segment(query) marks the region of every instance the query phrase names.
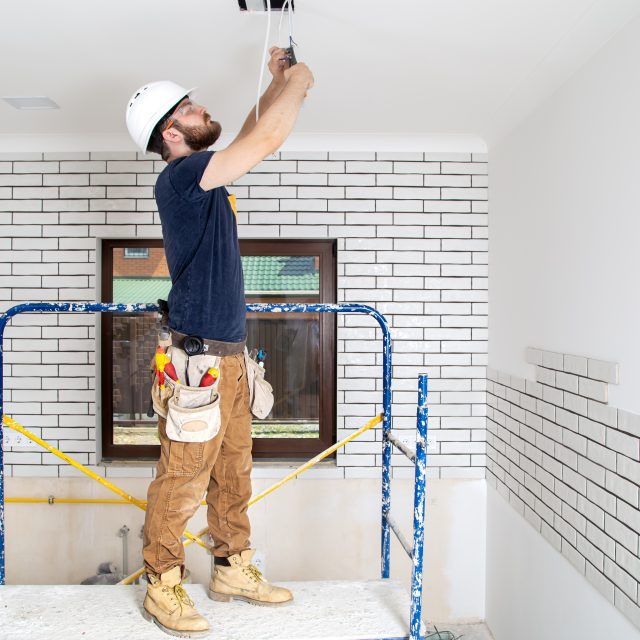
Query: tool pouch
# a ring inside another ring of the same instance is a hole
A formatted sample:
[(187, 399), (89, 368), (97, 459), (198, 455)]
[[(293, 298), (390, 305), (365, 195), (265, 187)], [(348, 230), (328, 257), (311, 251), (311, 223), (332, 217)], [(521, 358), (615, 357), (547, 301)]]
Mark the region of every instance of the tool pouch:
[[(219, 431), (221, 422), (220, 409), (220, 396), (218, 392), (220, 377), (212, 386), (202, 387), (189, 386), (173, 380), (165, 373), (165, 389), (160, 389), (156, 375), (151, 390), (155, 412), (166, 419), (166, 434), (172, 440), (184, 442), (203, 442), (215, 437)], [(180, 380), (185, 380), (188, 366), (190, 380), (199, 381), (209, 367), (219, 368), (220, 358), (215, 356), (201, 355), (192, 357), (188, 359), (183, 351), (175, 347), (168, 347), (167, 352), (170, 356)]]
[(217, 392), (217, 384), (209, 387), (189, 387), (175, 382), (170, 379), (166, 384), (174, 387), (174, 394), (169, 398), (167, 406), (166, 431), (168, 437), (173, 440), (185, 442), (203, 442), (215, 437), (219, 431), (221, 422), (220, 409), (220, 396)]
[(260, 419), (265, 419), (269, 414), (273, 408), (274, 400), (273, 388), (269, 382), (265, 380), (265, 371), (263, 367), (260, 367), (256, 361), (249, 357), (248, 351), (245, 347), (244, 353), (250, 397), (250, 406), (252, 414)]

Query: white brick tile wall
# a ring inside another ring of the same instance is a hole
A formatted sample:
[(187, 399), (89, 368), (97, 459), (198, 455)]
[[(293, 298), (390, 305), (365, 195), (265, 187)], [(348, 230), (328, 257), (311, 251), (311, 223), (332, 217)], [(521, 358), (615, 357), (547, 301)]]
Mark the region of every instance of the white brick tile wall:
[(640, 540), (640, 416), (611, 407), (606, 402), (609, 384), (619, 381), (618, 364), (528, 347), (525, 354), (526, 361), (536, 366), (536, 382), (526, 380), (523, 385), (506, 373), (488, 370), (487, 405), (487, 477), (489, 482), (590, 582), (636, 624), (640, 626), (639, 588), (640, 574), (639, 546)]
[[(338, 237), (339, 300), (372, 304), (388, 317), (394, 336), (394, 427), (400, 431), (414, 432), (417, 375), (425, 371), (431, 375), (430, 424), (438, 443), (429, 461), (429, 477), (484, 478), (485, 465), (485, 371), (487, 347), (487, 255), (486, 156), (459, 154), (313, 152), (280, 154), (262, 163), (229, 189), (237, 195), (241, 238)], [(152, 186), (165, 164), (128, 152), (70, 154), (62, 153), (4, 155), (0, 163), (0, 296), (3, 309), (25, 300), (95, 300), (95, 239), (114, 237), (161, 237)], [(94, 470), (104, 477), (106, 468), (95, 465), (95, 380), (93, 318), (87, 315), (35, 315), (15, 317), (6, 334), (7, 413), (75, 457), (91, 463)], [(380, 357), (371, 318), (339, 317), (338, 390), (348, 392), (338, 405), (338, 434), (345, 435), (381, 410)], [(338, 473), (347, 477), (379, 477), (379, 427), (338, 455)], [(5, 471), (15, 475), (75, 476), (78, 472), (37, 449), (11, 446)], [(151, 477), (149, 467), (109, 468), (106, 475)], [(407, 472), (402, 455), (393, 457), (397, 475)], [(635, 477), (636, 470), (625, 462), (626, 473)]]

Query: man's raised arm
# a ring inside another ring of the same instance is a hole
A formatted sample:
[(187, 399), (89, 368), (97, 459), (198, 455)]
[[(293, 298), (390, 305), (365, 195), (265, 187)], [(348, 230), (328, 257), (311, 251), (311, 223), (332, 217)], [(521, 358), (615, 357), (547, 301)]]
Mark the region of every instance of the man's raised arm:
[(210, 160), (199, 184), (203, 190), (209, 190), (232, 182), (245, 174), (266, 157), (277, 150), (291, 133), (304, 98), (314, 82), (313, 75), (305, 63), (299, 63), (284, 72), (285, 86), (270, 106), (263, 114), (250, 132), (240, 139), (236, 139), (229, 147), (214, 154)]

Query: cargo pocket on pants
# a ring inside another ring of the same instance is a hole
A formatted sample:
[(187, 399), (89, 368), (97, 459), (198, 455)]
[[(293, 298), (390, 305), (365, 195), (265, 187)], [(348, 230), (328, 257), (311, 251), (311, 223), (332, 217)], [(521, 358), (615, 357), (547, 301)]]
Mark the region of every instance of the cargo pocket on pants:
[(168, 476), (188, 476), (195, 475), (200, 469), (203, 462), (204, 442), (182, 442), (171, 440), (169, 442), (169, 453), (167, 469)]

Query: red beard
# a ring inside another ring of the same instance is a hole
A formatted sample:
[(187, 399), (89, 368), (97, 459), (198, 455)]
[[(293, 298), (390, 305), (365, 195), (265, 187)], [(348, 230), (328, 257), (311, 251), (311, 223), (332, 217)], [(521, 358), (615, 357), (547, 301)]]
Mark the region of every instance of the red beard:
[(176, 121), (173, 126), (183, 134), (185, 144), (195, 151), (203, 150), (213, 145), (219, 137), (222, 129), (220, 123), (212, 120), (208, 114), (205, 114), (206, 123), (201, 125), (185, 125)]

